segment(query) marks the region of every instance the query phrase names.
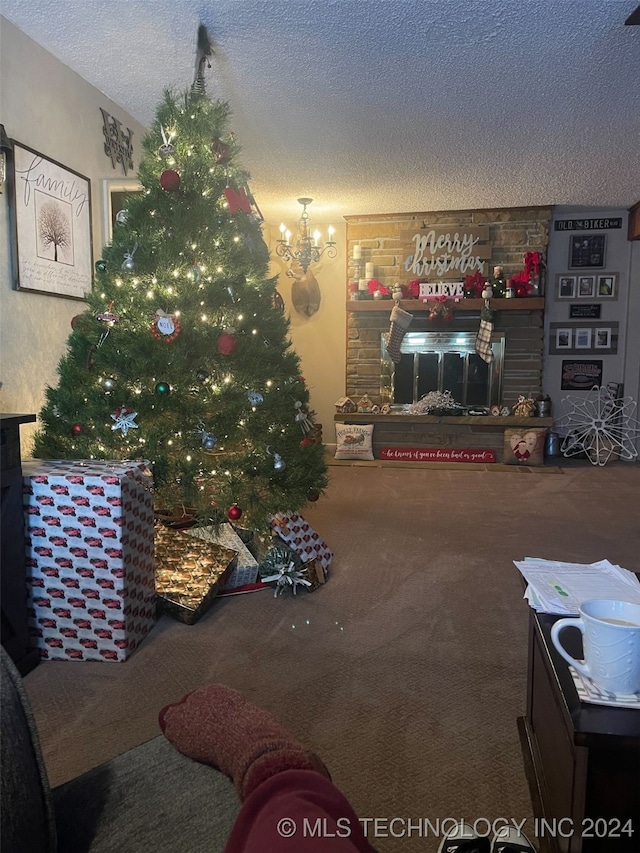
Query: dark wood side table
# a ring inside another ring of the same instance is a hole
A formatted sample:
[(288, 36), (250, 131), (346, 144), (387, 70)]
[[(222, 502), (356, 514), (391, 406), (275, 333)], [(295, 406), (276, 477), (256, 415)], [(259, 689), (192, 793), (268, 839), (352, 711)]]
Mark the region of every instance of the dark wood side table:
[(40, 660), (39, 650), (30, 645), (27, 618), (27, 591), (25, 573), (25, 555), (23, 489), (19, 428), (21, 424), (36, 421), (36, 416), (32, 414), (0, 414), (0, 455), (1, 487), (0, 522), (0, 593), (1, 615), (1, 642), (23, 676), (34, 668)]
[[(537, 613), (530, 610), (527, 712), (518, 722), (525, 766), (536, 820), (536, 840), (542, 853), (627, 853), (640, 850), (640, 709), (622, 709), (580, 702), (567, 664), (557, 652), (550, 636), (551, 625), (560, 617)], [(566, 629), (562, 636), (568, 652), (578, 659), (582, 658), (581, 635), (576, 629)]]

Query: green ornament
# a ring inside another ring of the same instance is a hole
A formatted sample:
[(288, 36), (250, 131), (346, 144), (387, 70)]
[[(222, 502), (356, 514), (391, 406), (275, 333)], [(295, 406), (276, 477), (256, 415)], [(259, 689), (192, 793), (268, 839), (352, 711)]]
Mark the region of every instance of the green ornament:
[(163, 381), (156, 383), (155, 390), (156, 393), (161, 396), (165, 396), (169, 394), (171, 389), (169, 383)]
[(96, 263), (95, 265), (96, 271), (101, 273), (107, 271), (107, 262), (103, 259), (99, 259)]

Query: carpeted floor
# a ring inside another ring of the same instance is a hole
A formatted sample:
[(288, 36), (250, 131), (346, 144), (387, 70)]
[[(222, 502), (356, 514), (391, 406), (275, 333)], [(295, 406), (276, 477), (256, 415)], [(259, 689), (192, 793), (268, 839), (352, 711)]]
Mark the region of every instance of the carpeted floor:
[[(330, 468), (330, 490), (304, 514), (335, 552), (329, 583), (314, 593), (274, 598), (269, 590), (220, 600), (198, 624), (189, 627), (163, 617), (133, 657), (125, 663), (44, 662), (24, 679), (34, 708), (52, 784), (58, 784), (156, 734), (158, 709), (200, 684), (217, 681), (233, 685), (282, 719), (291, 730), (319, 753), (361, 817), (428, 819), (530, 818), (531, 812), (515, 721), (525, 710), (528, 606), (522, 600), (523, 586), (512, 561), (528, 555), (582, 562), (607, 558), (629, 569), (640, 571), (640, 465), (620, 463), (600, 469), (587, 465), (531, 473), (349, 466)], [(387, 824), (379, 823), (374, 845), (382, 853), (437, 850), (438, 838), (392, 837)], [(406, 824), (395, 823), (392, 830), (400, 834)]]

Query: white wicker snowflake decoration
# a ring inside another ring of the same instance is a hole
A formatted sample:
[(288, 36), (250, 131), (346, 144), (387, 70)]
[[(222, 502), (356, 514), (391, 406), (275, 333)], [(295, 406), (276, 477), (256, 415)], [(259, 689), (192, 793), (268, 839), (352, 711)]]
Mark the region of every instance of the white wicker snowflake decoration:
[(561, 451), (566, 458), (584, 452), (593, 465), (604, 466), (613, 455), (630, 462), (639, 456), (633, 441), (640, 431), (639, 423), (633, 416), (638, 405), (631, 397), (613, 399), (606, 387), (594, 386), (586, 397), (568, 396), (561, 401), (566, 412), (557, 422), (557, 426), (566, 433), (561, 445)]

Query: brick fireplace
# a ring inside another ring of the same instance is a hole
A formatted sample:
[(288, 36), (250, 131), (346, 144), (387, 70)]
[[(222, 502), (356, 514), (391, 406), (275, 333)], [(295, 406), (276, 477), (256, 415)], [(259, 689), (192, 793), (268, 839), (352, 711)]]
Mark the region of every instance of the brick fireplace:
[[(414, 230), (424, 233), (428, 228), (451, 229), (451, 234), (475, 226), (483, 226), (488, 237), (482, 247), (483, 275), (488, 276), (494, 265), (502, 264), (507, 278), (520, 271), (525, 252), (536, 251), (545, 256), (551, 209), (546, 207), (357, 217), (347, 217), (347, 235), (350, 263), (347, 276), (350, 283), (365, 269), (384, 286), (391, 288), (395, 282), (405, 283), (416, 277), (406, 268), (406, 235)], [(494, 339), (500, 346), (501, 365), (490, 402), (512, 407), (520, 395), (536, 395), (542, 391), (543, 329), (544, 298), (540, 294), (533, 297), (492, 300), (492, 307), (498, 311), (494, 327)], [(393, 404), (394, 367), (385, 356), (382, 337), (389, 329), (389, 318), (393, 302), (389, 300), (352, 300), (347, 294), (346, 395), (357, 402), (365, 393), (374, 405)], [(444, 418), (392, 414), (350, 416), (347, 422), (375, 422), (374, 444), (447, 446), (474, 446), (501, 449), (505, 427), (521, 423), (522, 419), (511, 417)], [(464, 299), (449, 302), (454, 317), (450, 323), (428, 320), (429, 306), (417, 300), (403, 299), (400, 306), (414, 316), (408, 332), (431, 331), (448, 333), (454, 342), (458, 332), (468, 351), (468, 340), (478, 332), (483, 299)], [(360, 246), (360, 264), (353, 263), (353, 248)], [(550, 425), (551, 421), (536, 418), (536, 426)], [(453, 270), (452, 275), (462, 279), (459, 270)], [(344, 416), (336, 414), (336, 420), (345, 420)]]

